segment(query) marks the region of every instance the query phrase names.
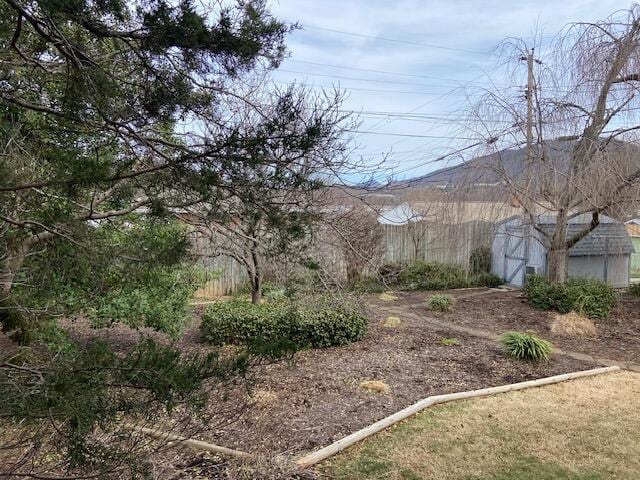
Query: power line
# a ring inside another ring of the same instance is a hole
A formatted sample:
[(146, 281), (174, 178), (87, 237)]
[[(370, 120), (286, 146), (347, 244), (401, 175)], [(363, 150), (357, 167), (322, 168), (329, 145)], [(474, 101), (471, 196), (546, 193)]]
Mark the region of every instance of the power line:
[[(408, 77), (419, 78), (455, 82), (463, 84), (466, 82), (465, 80), (431, 76), (428, 75), (412, 74), (401, 72), (393, 72), (389, 71), (352, 67), (308, 61), (293, 59), (290, 58), (286, 61), (311, 65), (328, 67), (332, 68), (366, 72)], [(491, 86), (497, 86), (490, 82), (482, 82), (485, 84)]]
[[(440, 92), (431, 92), (409, 91), (404, 91), (381, 89), (373, 89), (354, 87), (344, 87), (340, 85), (340, 89), (347, 90), (371, 92), (384, 93), (402, 94), (417, 95), (433, 95), (442, 96), (447, 95)], [(299, 82), (299, 84), (315, 89), (320, 88), (327, 89), (331, 89), (337, 87), (334, 85), (314, 85), (302, 82)], [(273, 80), (274, 83), (287, 85), (291, 85), (292, 82), (281, 81)], [(459, 96), (467, 96), (460, 93), (450, 93), (450, 95)]]
[(304, 23), (303, 28), (329, 32), (357, 37), (402, 44), (438, 49), (465, 53), (494, 56), (494, 54), (490, 52), (485, 52), (445, 46), (419, 42), (396, 39), (378, 36), (364, 34), (320, 27)]
[(458, 140), (476, 140), (476, 138), (464, 137), (441, 136), (410, 134), (390, 133), (373, 131), (353, 130), (348, 129), (344, 131), (361, 134), (373, 134), (378, 135), (397, 136), (403, 137), (424, 138), (445, 139)]
[[(393, 84), (414, 86), (448, 88), (452, 87), (448, 85), (430, 84), (426, 84), (410, 82), (403, 82), (391, 80), (373, 79), (354, 77), (350, 77), (338, 75), (324, 74), (320, 73), (300, 71), (284, 69), (277, 69), (278, 72), (294, 73), (295, 74), (308, 75), (345, 80), (350, 80), (368, 82)], [(499, 87), (504, 89), (515, 88), (523, 88), (518, 85), (509, 86)]]
[(420, 115), (412, 114), (402, 114), (390, 112), (362, 112), (346, 110), (341, 110), (341, 112), (357, 114), (363, 116), (377, 118), (377, 117), (390, 118), (427, 123), (436, 122), (441, 122), (464, 123), (470, 122), (487, 123), (497, 123), (512, 124), (515, 122), (505, 119), (495, 119), (472, 117), (473, 116), (463, 117), (459, 117), (449, 118), (445, 116)]

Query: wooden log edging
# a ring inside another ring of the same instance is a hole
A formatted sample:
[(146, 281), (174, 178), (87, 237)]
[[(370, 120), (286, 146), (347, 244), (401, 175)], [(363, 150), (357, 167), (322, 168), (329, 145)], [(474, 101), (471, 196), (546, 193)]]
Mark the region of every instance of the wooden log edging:
[(138, 426), (131, 424), (125, 424), (125, 427), (131, 430), (138, 431), (156, 439), (180, 443), (186, 446), (196, 449), (223, 455), (242, 458), (247, 458), (251, 456), (249, 453), (220, 446), (203, 441), (184, 437), (164, 431)]
[(428, 397), (373, 424), (347, 436), (327, 446), (300, 458), (294, 463), (301, 468), (308, 468), (332, 456), (350, 446), (384, 429), (410, 417), (431, 406), (457, 400), (490, 396), (496, 394), (553, 384), (574, 379), (608, 373), (616, 372), (621, 370), (619, 366), (609, 366), (564, 374), (533, 380), (500, 386)]

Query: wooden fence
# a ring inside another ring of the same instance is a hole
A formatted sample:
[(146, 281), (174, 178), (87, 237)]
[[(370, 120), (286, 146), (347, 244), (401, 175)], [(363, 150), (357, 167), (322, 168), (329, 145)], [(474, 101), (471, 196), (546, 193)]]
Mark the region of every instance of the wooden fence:
[[(383, 237), (380, 257), (373, 261), (370, 270), (375, 270), (376, 265), (383, 262), (410, 263), (420, 260), (467, 265), (472, 249), (481, 246), (490, 246), (494, 231), (494, 224), (486, 221), (474, 221), (458, 224), (432, 224), (424, 222), (418, 222), (403, 226), (381, 225)], [(247, 282), (247, 275), (242, 265), (232, 258), (225, 256), (215, 256), (205, 238), (197, 238), (195, 244), (195, 249), (206, 272), (207, 278), (206, 285), (195, 293), (197, 298), (211, 298), (231, 293)], [(319, 260), (324, 271), (340, 279), (346, 278), (346, 265), (340, 249), (333, 245), (330, 238), (321, 239), (311, 248), (311, 255)]]

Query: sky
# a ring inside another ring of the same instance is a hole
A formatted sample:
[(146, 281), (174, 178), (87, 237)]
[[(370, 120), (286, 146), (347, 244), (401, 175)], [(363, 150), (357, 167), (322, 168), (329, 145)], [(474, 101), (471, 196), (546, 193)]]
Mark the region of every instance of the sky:
[[(630, 8), (632, 2), (624, 0), (535, 0), (504, 1), (438, 0), (428, 1), (406, 0), (273, 0), (270, 4), (271, 13), (281, 20), (298, 23), (301, 28), (290, 34), (287, 40), (289, 56), (271, 77), (278, 86), (294, 81), (304, 84), (315, 90), (337, 86), (347, 94), (343, 109), (357, 112), (361, 123), (353, 134), (354, 154), (372, 164), (381, 161), (399, 178), (417, 176), (447, 165), (435, 160), (471, 143), (479, 136), (460, 125), (469, 115), (470, 108), (488, 88), (524, 89), (526, 69), (522, 64), (522, 77), (506, 76), (496, 49), (507, 37), (522, 38), (530, 42), (536, 37), (541, 55), (552, 38), (571, 22), (601, 20), (622, 9)], [(462, 156), (446, 156), (447, 164), (462, 161)]]

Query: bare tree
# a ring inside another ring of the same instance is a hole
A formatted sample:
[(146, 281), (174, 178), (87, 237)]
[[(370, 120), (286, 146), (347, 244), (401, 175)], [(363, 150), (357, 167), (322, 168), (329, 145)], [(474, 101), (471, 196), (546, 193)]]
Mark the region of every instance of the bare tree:
[[(629, 210), (637, 201), (640, 176), (640, 154), (636, 134), (640, 128), (640, 120), (637, 116), (640, 80), (640, 7), (636, 5), (629, 10), (597, 23), (577, 23), (569, 26), (559, 35), (550, 48), (538, 52), (522, 41), (508, 41), (506, 45), (515, 66), (522, 60), (528, 60), (530, 75), (525, 97), (511, 89), (490, 92), (476, 112), (480, 118), (503, 119), (513, 125), (506, 136), (502, 133), (502, 141), (493, 143), (494, 153), (483, 159), (483, 165), (497, 174), (510, 193), (522, 207), (531, 227), (539, 231), (548, 250), (548, 275), (551, 281), (560, 282), (566, 280), (568, 251), (600, 224), (600, 214)], [(525, 161), (513, 162), (513, 150), (504, 150), (505, 138), (512, 138), (511, 146), (525, 146)], [(577, 233), (569, 235), (567, 225), (579, 215), (588, 215), (590, 219)], [(537, 220), (542, 212), (557, 216), (553, 230), (543, 230)], [(496, 135), (487, 127), (489, 136)]]
[(331, 214), (327, 215), (327, 223), (335, 235), (335, 245), (341, 252), (346, 264), (347, 282), (354, 283), (361, 279), (365, 268), (375, 263), (375, 259), (380, 259), (383, 236), (382, 228), (377, 219), (377, 215), (371, 207), (364, 205), (341, 206)]
[[(253, 303), (259, 303), (265, 272), (279, 262), (297, 263), (303, 260), (306, 247), (310, 244), (311, 228), (321, 215), (317, 200), (327, 182), (336, 181), (345, 170), (354, 167), (354, 163), (349, 161), (345, 130), (353, 128), (353, 119), (340, 111), (342, 94), (337, 92), (315, 95), (295, 85), (284, 91), (254, 99), (251, 104), (264, 106), (247, 108), (245, 104), (238, 105), (236, 116), (242, 136), (251, 136), (253, 141), (244, 143), (226, 153), (231, 157), (241, 160), (234, 169), (234, 190), (216, 205), (200, 204), (187, 209), (183, 219), (197, 228), (198, 232), (208, 239), (213, 255), (225, 255), (234, 259), (246, 270), (251, 289)], [(267, 187), (259, 191), (254, 188), (257, 183)]]

